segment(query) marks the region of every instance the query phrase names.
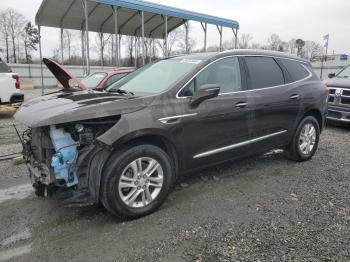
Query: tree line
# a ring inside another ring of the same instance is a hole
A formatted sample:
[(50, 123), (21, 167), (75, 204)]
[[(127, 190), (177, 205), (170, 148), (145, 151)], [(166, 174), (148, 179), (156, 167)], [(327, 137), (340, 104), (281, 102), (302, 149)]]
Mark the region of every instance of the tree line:
[(299, 38), (295, 39), (295, 38), (291, 39), (288, 41), (281, 40), (280, 36), (277, 34), (272, 34), (267, 40), (267, 44), (262, 45), (254, 42), (252, 42), (253, 36), (249, 34), (241, 34), (238, 41), (238, 48), (245, 49), (259, 49), (272, 50), (294, 54), (300, 57), (302, 57), (311, 61), (314, 61), (318, 59), (323, 55), (324, 51), (324, 47), (320, 44), (314, 41), (310, 41)]
[(32, 23), (21, 14), (12, 8), (9, 8), (5, 10), (0, 10), (0, 52), (5, 54), (5, 59), (7, 63), (32, 63), (32, 52), (37, 50), (37, 46), (39, 42), (39, 36), (37, 28), (34, 27)]

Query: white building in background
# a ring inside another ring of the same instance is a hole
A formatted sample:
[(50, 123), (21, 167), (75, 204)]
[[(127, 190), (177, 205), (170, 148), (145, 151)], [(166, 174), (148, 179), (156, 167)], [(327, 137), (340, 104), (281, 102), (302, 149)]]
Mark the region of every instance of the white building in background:
[[(325, 62), (324, 60), (323, 66), (322, 79), (324, 79), (328, 78), (328, 74), (331, 73), (337, 73), (345, 66), (349, 64), (350, 64), (350, 55), (344, 54), (333, 54), (331, 55), (327, 55), (327, 58)], [(316, 61), (312, 62), (311, 61), (312, 66), (317, 74), (320, 76), (321, 70), (321, 57), (316, 57)]]

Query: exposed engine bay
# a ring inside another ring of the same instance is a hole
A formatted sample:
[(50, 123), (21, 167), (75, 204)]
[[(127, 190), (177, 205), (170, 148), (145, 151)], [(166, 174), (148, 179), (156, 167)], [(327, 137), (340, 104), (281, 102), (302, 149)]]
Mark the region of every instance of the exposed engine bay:
[(102, 118), (95, 120), (88, 120), (72, 123), (33, 128), (28, 129), (22, 134), (23, 148), (23, 154), (27, 164), (32, 183), (38, 196), (51, 196), (60, 191), (82, 190), (87, 187), (86, 177), (89, 153), (91, 153), (95, 147), (94, 143), (97, 137), (101, 135), (113, 126), (118, 121), (119, 117), (112, 117)]

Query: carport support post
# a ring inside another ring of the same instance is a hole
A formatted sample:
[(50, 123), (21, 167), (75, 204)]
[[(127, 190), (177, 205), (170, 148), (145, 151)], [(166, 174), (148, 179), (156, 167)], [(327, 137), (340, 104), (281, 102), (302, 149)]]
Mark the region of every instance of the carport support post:
[(115, 32), (115, 39), (116, 43), (115, 52), (115, 62), (117, 69), (120, 66), (119, 61), (119, 35), (118, 18), (118, 8), (114, 6), (113, 7), (114, 22)]
[(84, 8), (85, 24), (86, 42), (86, 57), (87, 75), (91, 74), (90, 73), (90, 56), (89, 39), (89, 30), (88, 13), (88, 1), (86, 0), (84, 0)]
[(185, 25), (185, 50), (186, 48), (185, 53), (187, 53), (188, 55), (189, 51), (189, 42), (188, 44), (189, 40), (189, 23), (187, 20), (184, 25)]
[(208, 51), (207, 50), (207, 23), (204, 23), (204, 26), (203, 23), (201, 23), (202, 27), (204, 31), (204, 52)]
[(220, 26), (217, 26), (220, 36), (220, 46), (219, 49), (221, 53), (222, 50), (222, 26), (218, 27)]
[(63, 37), (63, 29), (61, 26), (60, 31), (60, 45), (61, 51), (60, 49), (61, 53), (61, 63), (63, 66), (64, 62), (64, 53), (63, 48), (64, 50)]
[(234, 28), (232, 29), (235, 36), (235, 39), (234, 48), (237, 49), (238, 35), (238, 29), (235, 30)]
[(85, 65), (85, 49), (84, 36), (84, 32), (85, 31), (81, 30), (81, 41), (82, 57), (83, 69), (83, 73), (85, 76), (85, 70), (86, 72)]
[(44, 94), (44, 82), (43, 67), (42, 54), (41, 37), (41, 27), (42, 26), (38, 25), (39, 42), (39, 50), (40, 62), (41, 78), (41, 92), (43, 96)]
[(142, 66), (146, 65), (145, 64), (145, 35), (144, 18), (144, 13), (145, 12), (141, 11), (141, 18), (142, 34), (141, 48), (142, 52)]
[(137, 38), (135, 35), (134, 39), (135, 37), (135, 53), (134, 66), (136, 70), (137, 67), (137, 61), (138, 57), (137, 46)]
[(168, 16), (166, 16), (164, 17), (165, 21), (165, 31), (164, 46), (164, 57), (168, 57), (168, 44), (167, 42), (168, 38), (167, 40), (168, 36)]

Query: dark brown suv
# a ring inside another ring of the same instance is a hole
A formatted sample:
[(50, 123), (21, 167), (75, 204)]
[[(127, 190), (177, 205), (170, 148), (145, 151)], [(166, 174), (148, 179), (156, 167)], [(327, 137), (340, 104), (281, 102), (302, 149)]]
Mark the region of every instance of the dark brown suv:
[(317, 148), (321, 131), (324, 125), (328, 90), (312, 70), (308, 61), (279, 52), (236, 50), (219, 53), (205, 53), (174, 57), (149, 64), (116, 82), (106, 92), (65, 90), (34, 99), (21, 107), (14, 118), (30, 127), (23, 135), (25, 157), (34, 186), (38, 195), (44, 195), (63, 192), (67, 195), (66, 204), (90, 204), (101, 203), (112, 213), (123, 218), (135, 218), (146, 215), (156, 210), (165, 200), (177, 178), (197, 170), (226, 161), (260, 153), (277, 148), (283, 148), (287, 156), (296, 161), (305, 161), (311, 159)]

